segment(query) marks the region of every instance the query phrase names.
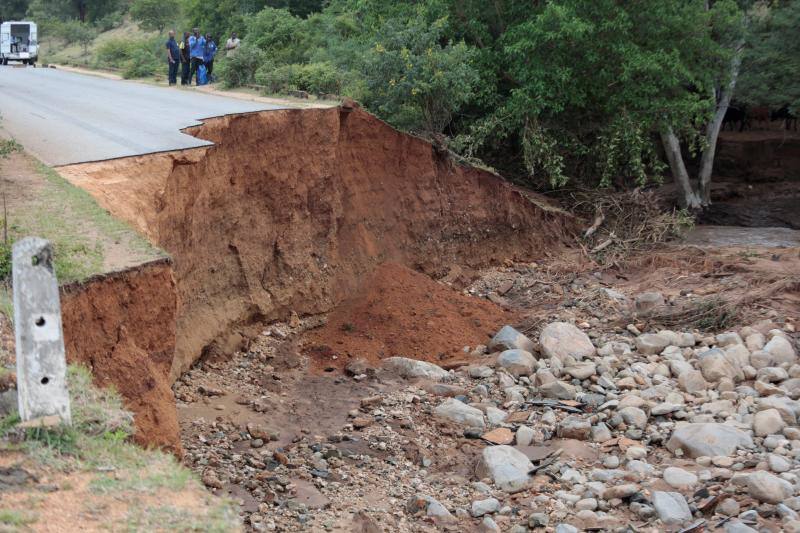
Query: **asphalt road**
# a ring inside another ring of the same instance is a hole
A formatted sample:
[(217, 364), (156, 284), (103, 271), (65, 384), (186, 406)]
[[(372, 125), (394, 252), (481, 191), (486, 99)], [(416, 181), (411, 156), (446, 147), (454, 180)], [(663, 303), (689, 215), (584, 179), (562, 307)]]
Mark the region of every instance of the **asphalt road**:
[(207, 145), (211, 143), (182, 133), (181, 128), (200, 124), (202, 119), (229, 114), (282, 108), (278, 106), (173, 88), (154, 86), (141, 83), (115, 80), (46, 68), (22, 68), (7, 66), (0, 68), (0, 126), (43, 162), (54, 166)]

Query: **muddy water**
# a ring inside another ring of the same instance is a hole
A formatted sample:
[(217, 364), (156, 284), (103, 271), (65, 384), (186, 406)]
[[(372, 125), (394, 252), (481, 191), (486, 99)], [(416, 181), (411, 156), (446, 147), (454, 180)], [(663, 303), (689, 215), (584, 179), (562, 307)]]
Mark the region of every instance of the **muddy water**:
[(692, 229), (684, 238), (684, 243), (700, 246), (752, 246), (775, 247), (800, 247), (800, 231), (787, 228), (763, 227), (745, 227), (702, 225)]

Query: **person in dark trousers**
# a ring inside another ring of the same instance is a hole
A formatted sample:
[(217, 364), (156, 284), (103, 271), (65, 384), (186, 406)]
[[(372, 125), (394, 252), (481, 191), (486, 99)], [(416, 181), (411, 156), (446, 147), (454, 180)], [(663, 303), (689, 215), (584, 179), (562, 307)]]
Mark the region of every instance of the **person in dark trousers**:
[(180, 50), (178, 44), (175, 39), (175, 30), (169, 30), (169, 37), (166, 43), (168, 66), (168, 77), (169, 85), (172, 86), (177, 83), (177, 74), (180, 63)]
[(179, 43), (181, 64), (181, 85), (187, 85), (189, 82), (190, 62), (189, 43), (190, 32), (184, 32), (182, 41)]
[(204, 63), (205, 38), (200, 33), (198, 28), (193, 28), (193, 35), (189, 37), (190, 69), (188, 83), (191, 84), (192, 78), (195, 77), (197, 83), (196, 74), (198, 67)]
[(211, 34), (206, 34), (205, 38), (204, 59), (204, 63), (207, 69), (208, 79), (209, 82), (213, 81), (212, 75), (213, 69), (214, 58), (216, 54), (217, 50), (217, 46), (212, 37)]

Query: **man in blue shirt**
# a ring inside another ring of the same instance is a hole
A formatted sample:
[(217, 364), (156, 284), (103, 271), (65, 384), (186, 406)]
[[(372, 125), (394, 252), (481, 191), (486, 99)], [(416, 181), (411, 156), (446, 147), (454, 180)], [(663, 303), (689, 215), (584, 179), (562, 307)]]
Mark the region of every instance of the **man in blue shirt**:
[(213, 66), (214, 58), (216, 54), (217, 50), (217, 46), (213, 40), (211, 34), (206, 34), (205, 39), (204, 59), (204, 63), (207, 69), (208, 79), (209, 82), (213, 81), (212, 78)]
[[(193, 28), (193, 34), (189, 39), (190, 59), (189, 85), (193, 77), (197, 71), (198, 67), (204, 63), (205, 39), (200, 33), (198, 28)], [(199, 86), (199, 80), (196, 79), (197, 83)]]
[(178, 44), (175, 39), (175, 31), (170, 29), (168, 41), (166, 43), (168, 66), (168, 78), (170, 86), (175, 85), (177, 80), (177, 74), (180, 63), (180, 50)]

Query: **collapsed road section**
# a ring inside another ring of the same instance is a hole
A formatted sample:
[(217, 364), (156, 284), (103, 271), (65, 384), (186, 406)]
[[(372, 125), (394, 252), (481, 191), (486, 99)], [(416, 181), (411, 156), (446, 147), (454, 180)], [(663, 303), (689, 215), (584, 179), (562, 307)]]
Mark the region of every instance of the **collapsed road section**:
[[(236, 351), (256, 326), (297, 313), (301, 316), (327, 312), (357, 289), (363, 277), (385, 262), (394, 262), (434, 276), (444, 275), (452, 265), (482, 267), (508, 259), (536, 259), (565, 244), (575, 225), (569, 216), (537, 196), (518, 190), (491, 172), (459, 164), (426, 141), (397, 131), (357, 107), (272, 111), (216, 118), (186, 132), (214, 143), (209, 147), (61, 167), (58, 172), (86, 191), (114, 215), (128, 222), (171, 255), (173, 286), (156, 267), (154, 291), (132, 291), (115, 305), (151, 309), (146, 325), (164, 333), (138, 332), (139, 325), (120, 323), (109, 327), (101, 317), (117, 315), (110, 309), (95, 315), (105, 337), (115, 340), (87, 360), (131, 365), (127, 359), (112, 354), (123, 352), (137, 355), (134, 367), (107, 370), (104, 375), (119, 387), (145, 426), (140, 425), (141, 441), (161, 444), (173, 427), (170, 383), (201, 357)], [(65, 313), (84, 309), (87, 314), (93, 305), (66, 302)], [(142, 377), (146, 382), (137, 388), (118, 382)], [(169, 332), (174, 332), (174, 357), (169, 360)], [(141, 391), (147, 389), (155, 401), (142, 400)], [(168, 316), (175, 305), (175, 322)]]

